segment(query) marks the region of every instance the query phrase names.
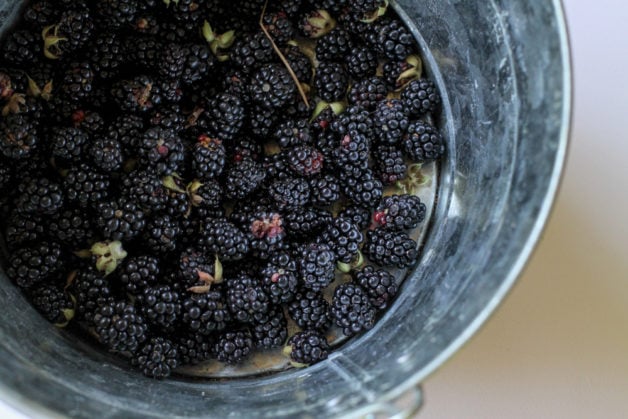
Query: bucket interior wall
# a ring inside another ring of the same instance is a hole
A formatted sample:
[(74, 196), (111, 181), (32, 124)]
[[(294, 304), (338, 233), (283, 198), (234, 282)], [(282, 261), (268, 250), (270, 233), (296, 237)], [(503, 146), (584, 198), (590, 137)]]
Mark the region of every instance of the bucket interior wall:
[[(559, 2), (532, 2), (524, 0), (461, 1), (457, 0), (427, 1), (399, 0), (393, 4), (418, 28), (428, 70), (437, 82), (445, 100), (441, 126), (448, 143), (448, 157), (441, 169), (440, 189), (431, 232), (423, 248), (421, 263), (406, 281), (395, 304), (373, 330), (343, 346), (326, 361), (304, 370), (293, 370), (265, 377), (216, 381), (149, 380), (51, 326), (33, 310), (1, 271), (0, 302), (4, 310), (0, 320), (0, 398), (26, 412), (54, 413), (82, 417), (161, 417), (228, 416), (235, 413), (243, 417), (293, 415), (330, 416), (347, 413), (393, 396), (417, 382), (446, 359), (467, 338), (500, 301), (513, 282), (540, 233), (558, 183), (565, 151), (570, 101), (570, 82), (567, 45)], [(0, 23), (5, 30), (20, 2), (0, 0)]]

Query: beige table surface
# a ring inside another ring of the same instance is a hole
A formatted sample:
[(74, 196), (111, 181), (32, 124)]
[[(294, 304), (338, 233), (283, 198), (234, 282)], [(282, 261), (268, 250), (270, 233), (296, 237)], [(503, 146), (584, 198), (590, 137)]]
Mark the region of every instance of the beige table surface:
[(544, 237), (524, 275), (497, 313), (475, 337), (451, 360), (425, 382), (425, 405), (418, 417), (422, 419), (445, 418), (628, 418), (628, 60), (628, 3), (618, 0), (597, 1), (565, 0), (572, 37), (576, 76), (576, 106), (573, 137), (566, 176), (559, 200)]

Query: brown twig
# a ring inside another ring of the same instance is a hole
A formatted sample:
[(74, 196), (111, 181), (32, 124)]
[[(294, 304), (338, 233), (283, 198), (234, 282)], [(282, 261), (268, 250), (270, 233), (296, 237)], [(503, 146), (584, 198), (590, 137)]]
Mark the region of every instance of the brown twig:
[(266, 0), (259, 22), (261, 28), (265, 35), (271, 43), (272, 46), (275, 51), (287, 69), (292, 78), (295, 83), (298, 90), (305, 104), (309, 110), (310, 106), (309, 101), (305, 92), (297, 76), (291, 67), (290, 64), (274, 41), (264, 24), (263, 21), (267, 8), (268, 4), (268, 0)]

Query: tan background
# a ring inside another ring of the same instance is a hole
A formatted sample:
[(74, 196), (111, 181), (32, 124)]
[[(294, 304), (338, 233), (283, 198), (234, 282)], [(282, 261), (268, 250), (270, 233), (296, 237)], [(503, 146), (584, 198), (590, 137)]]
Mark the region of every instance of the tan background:
[(628, 4), (619, 0), (604, 0), (596, 2), (565, 0), (573, 44), (576, 78), (576, 104), (573, 135), (567, 172), (558, 203), (540, 246), (517, 286), (487, 325), (451, 360), (425, 382), (425, 405), (418, 417), (422, 419), (445, 418), (628, 418), (628, 169)]

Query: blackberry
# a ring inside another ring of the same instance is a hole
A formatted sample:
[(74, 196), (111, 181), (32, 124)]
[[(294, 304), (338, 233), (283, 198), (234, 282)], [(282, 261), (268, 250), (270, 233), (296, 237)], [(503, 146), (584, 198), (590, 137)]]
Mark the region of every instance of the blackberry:
[(319, 239), (320, 243), (328, 244), (336, 255), (336, 259), (344, 263), (350, 263), (357, 254), (364, 239), (363, 235), (358, 227), (348, 219), (336, 218), (323, 232)]
[(173, 332), (178, 324), (180, 318), (182, 307), (180, 294), (169, 285), (157, 285), (159, 286), (149, 287), (145, 289), (139, 300), (142, 314), (149, 324), (165, 332)]
[(31, 292), (30, 296), (30, 300), (33, 305), (49, 322), (61, 327), (67, 325), (74, 316), (74, 304), (67, 294), (59, 287), (55, 285), (47, 284), (38, 287)]
[(303, 282), (303, 286), (314, 291), (319, 291), (330, 285), (335, 280), (335, 256), (330, 246), (324, 244), (310, 243), (303, 248), (301, 252), (301, 259), (299, 263), (299, 268), (301, 276)]
[(23, 183), (19, 185), (18, 190), (19, 194), (15, 204), (17, 210), (23, 213), (53, 214), (60, 210), (64, 202), (64, 196), (60, 185), (47, 178), (27, 178)]
[(175, 251), (177, 247), (177, 239), (181, 232), (181, 228), (177, 220), (165, 214), (152, 217), (146, 224), (143, 236), (142, 241), (153, 254), (164, 256)]
[(265, 172), (262, 165), (250, 159), (245, 159), (240, 162), (233, 164), (227, 169), (225, 187), (226, 196), (231, 199), (243, 199), (255, 192), (262, 184), (265, 178)]
[(346, 185), (345, 193), (351, 202), (357, 205), (369, 208), (374, 208), (381, 198), (383, 194), (383, 186), (380, 180), (375, 177), (372, 172), (368, 171), (360, 178), (353, 180), (354, 182)]
[(0, 152), (6, 157), (14, 160), (27, 159), (35, 152), (38, 146), (38, 129), (37, 124), (26, 115), (22, 114), (10, 114), (0, 120)]
[(240, 161), (246, 158), (251, 159), (255, 161), (259, 161), (261, 156), (264, 154), (261, 143), (253, 139), (243, 137), (237, 141), (230, 144), (229, 150), (229, 158), (233, 161)]
[(4, 40), (1, 51), (4, 62), (20, 67), (23, 67), (35, 65), (42, 57), (41, 40), (36, 32), (28, 30), (22, 29), (7, 34)]
[(169, 377), (173, 371), (181, 364), (178, 346), (168, 339), (161, 337), (153, 337), (139, 348), (133, 356), (130, 363), (135, 367), (141, 370), (144, 375), (151, 378), (160, 379)]
[(188, 53), (186, 61), (181, 75), (181, 79), (185, 85), (189, 85), (202, 80), (209, 76), (216, 63), (216, 59), (209, 48), (205, 45), (201, 44), (191, 44), (186, 47)]
[(139, 149), (141, 142), (142, 135), (145, 130), (144, 120), (140, 117), (136, 115), (122, 115), (117, 118), (109, 125), (106, 136), (108, 138), (116, 140), (122, 144), (125, 149), (134, 153)]
[(219, 335), (215, 344), (214, 351), (218, 360), (223, 363), (232, 364), (237, 364), (242, 362), (250, 353), (253, 347), (253, 341), (249, 330), (245, 329), (241, 330), (224, 332)]
[(378, 206), (373, 217), (375, 222), (380, 226), (389, 230), (398, 231), (414, 229), (425, 220), (426, 214), (426, 207), (416, 195), (396, 195), (384, 197)]
[(317, 68), (314, 80), (314, 85), (318, 95), (323, 101), (330, 102), (342, 101), (346, 94), (349, 84), (349, 78), (342, 64), (331, 62), (321, 62)]
[(304, 119), (287, 119), (277, 125), (273, 134), (273, 137), (282, 148), (304, 145), (312, 143), (313, 139), (313, 135), (310, 129), (309, 122)]
[(291, 21), (285, 13), (281, 12), (271, 12), (265, 14), (262, 20), (263, 24), (275, 43), (278, 45), (284, 45), (294, 38), (296, 31)]
[(45, 237), (48, 226), (43, 217), (32, 214), (22, 214), (16, 211), (17, 212), (12, 213), (6, 225), (6, 229), (4, 232), (4, 238), (7, 245), (11, 250), (25, 244), (40, 241)]
[(361, 80), (375, 76), (378, 65), (377, 55), (369, 48), (365, 46), (360, 46), (356, 48), (353, 48), (346, 58), (346, 62), (347, 70), (350, 76), (357, 80)]
[(404, 232), (396, 232), (381, 228), (366, 232), (366, 242), (363, 248), (363, 252), (371, 261), (380, 266), (385, 267), (396, 267), (401, 269), (409, 267), (415, 264), (418, 259), (417, 243), (413, 240)]
[(161, 179), (157, 175), (151, 171), (138, 169), (130, 173), (122, 178), (120, 190), (122, 196), (139, 206), (148, 212), (154, 212), (164, 210), (167, 202), (167, 191), (164, 186)]
[(273, 304), (287, 303), (293, 299), (295, 295), (298, 283), (296, 262), (286, 252), (281, 252), (273, 255), (261, 272), (261, 280), (265, 291)]
[(133, 23), (137, 10), (137, 0), (105, 0), (97, 2), (95, 9), (99, 19), (103, 22), (103, 26), (110, 28), (115, 30)]
[(126, 62), (126, 52), (124, 49), (123, 44), (117, 34), (105, 33), (95, 38), (88, 53), (88, 57), (92, 68), (95, 75), (105, 80), (109, 80), (117, 76)]
[(289, 178), (282, 180), (275, 180), (269, 187), (268, 192), (271, 197), (279, 208), (284, 210), (289, 209), (291, 210), (297, 207), (303, 207), (309, 202), (311, 193), (309, 184), (307, 180), (299, 178)]
[(280, 117), (275, 111), (269, 110), (261, 106), (254, 104), (250, 110), (248, 124), (248, 131), (254, 136), (261, 139), (264, 139), (268, 137), (272, 131), (274, 126)]
[(258, 212), (251, 217), (246, 227), (247, 234), (249, 239), (251, 254), (256, 257), (263, 259), (267, 259), (272, 254), (280, 247), (285, 236), (285, 230), (283, 223), (282, 216), (276, 212)]
[(98, 112), (90, 111), (77, 110), (72, 114), (71, 118), (73, 127), (77, 129), (82, 130), (91, 136), (99, 135), (104, 131), (105, 123), (104, 119)]
[(293, 19), (297, 17), (300, 10), (303, 5), (304, 0), (280, 0), (279, 4), (275, 6), (277, 10), (283, 11), (285, 13), (291, 18)]
[(311, 194), (310, 197), (310, 204), (317, 206), (325, 207), (330, 206), (340, 199), (340, 185), (337, 179), (333, 175), (327, 174), (322, 176), (313, 178), (309, 182)]
[(201, 335), (194, 333), (187, 333), (177, 339), (177, 347), (179, 354), (181, 357), (181, 365), (196, 365), (212, 358), (213, 348), (213, 341)]
[(218, 214), (222, 212), (223, 190), (219, 183), (215, 181), (210, 180), (203, 183), (196, 181), (192, 183), (187, 187), (187, 191), (194, 214), (200, 217), (205, 218), (214, 214)]
[(314, 330), (323, 333), (327, 331), (331, 325), (332, 320), (329, 303), (323, 297), (321, 293), (309, 290), (303, 290), (296, 295), (292, 302), (288, 306), (288, 312), (290, 316), (301, 329), (308, 330)]
[(83, 101), (91, 96), (93, 90), (94, 72), (89, 62), (77, 62), (71, 64), (66, 71), (63, 79), (62, 90), (66, 95), (76, 101)]
[(174, 130), (155, 127), (147, 130), (142, 137), (139, 152), (142, 159), (141, 163), (145, 166), (150, 168), (160, 175), (169, 175), (177, 171), (184, 160), (184, 146), (181, 139)]
[(375, 24), (374, 32), (378, 48), (389, 60), (403, 60), (415, 52), (415, 41), (411, 34), (401, 21), (396, 19), (380, 19)]
[(69, 290), (71, 294), (76, 300), (76, 312), (79, 318), (91, 324), (97, 309), (111, 300), (113, 294), (108, 280), (99, 272), (94, 268), (90, 266), (78, 270), (71, 281)]
[(248, 105), (250, 101), (249, 87), (250, 83), (250, 77), (240, 70), (230, 67), (223, 70), (222, 75), (222, 87), (224, 92), (240, 98), (243, 103)]
[(374, 138), (374, 123), (370, 112), (366, 109), (360, 106), (350, 106), (332, 122), (332, 130), (343, 136), (352, 132), (357, 132), (365, 136), (370, 144)]
[(278, 109), (286, 105), (289, 100), (293, 98), (296, 90), (295, 84), (286, 68), (281, 64), (268, 64), (261, 67), (253, 76), (251, 82), (251, 99), (262, 107), (269, 109)]
[(270, 199), (264, 194), (260, 193), (253, 196), (248, 200), (239, 201), (235, 205), (229, 217), (230, 221), (234, 223), (238, 227), (244, 231), (250, 228), (251, 220), (255, 218), (255, 214), (263, 212), (271, 211), (271, 207), (272, 207)]
[(369, 15), (378, 10), (378, 8), (382, 7), (386, 4), (385, 0), (353, 0), (349, 5), (352, 10), (361, 14), (362, 17)]
[(209, 127), (212, 132), (213, 136), (225, 141), (233, 141), (242, 128), (246, 113), (244, 106), (239, 98), (227, 93), (221, 93), (210, 100), (208, 104), (208, 111)]
[(182, 307), (182, 323), (192, 332), (198, 335), (207, 336), (216, 331), (223, 330), (232, 319), (224, 298), (221, 292), (213, 290), (206, 293), (198, 294), (190, 294), (183, 300)]
[(109, 195), (110, 185), (110, 181), (109, 177), (96, 171), (94, 168), (87, 164), (83, 163), (70, 169), (63, 182), (63, 188), (66, 196), (69, 201), (84, 207), (97, 204), (107, 199)]
[(25, 91), (27, 87), (26, 76), (21, 70), (9, 69), (4, 68), (0, 68), (0, 99), (3, 100), (10, 99), (16, 91)]
[(55, 25), (48, 26), (43, 29), (42, 36), (44, 40), (44, 55), (50, 59), (58, 59), (65, 55), (71, 54), (83, 47), (90, 41), (93, 32), (94, 26), (90, 11), (85, 5), (81, 4), (76, 7), (66, 8)]
[(157, 106), (161, 103), (161, 92), (159, 86), (153, 79), (148, 76), (141, 75), (129, 80), (121, 80), (113, 84), (110, 91), (110, 95), (119, 108), (124, 111), (135, 112), (145, 112)]
[(161, 31), (161, 25), (159, 20), (157, 16), (150, 14), (150, 10), (141, 11), (138, 7), (138, 13), (135, 18), (132, 26), (132, 30), (137, 33), (144, 35), (157, 36)]
[(366, 290), (359, 285), (351, 283), (347, 283), (337, 287), (334, 293), (331, 309), (332, 316), (336, 325), (341, 328), (345, 336), (353, 336), (360, 332), (371, 329), (374, 326), (376, 311), (370, 301)]
[(262, 162), (264, 168), (266, 173), (266, 181), (271, 182), (277, 180), (284, 180), (287, 178), (292, 177), (292, 173), (289, 168), (285, 158), (285, 154), (280, 153), (268, 156), (265, 156)]
[(221, 261), (235, 261), (243, 259), (249, 251), (249, 243), (246, 237), (236, 226), (224, 219), (214, 219), (206, 222), (203, 226), (198, 243), (200, 248), (207, 252), (217, 255)]
[(153, 37), (145, 36), (132, 36), (126, 38), (123, 42), (123, 51), (126, 52), (128, 61), (134, 63), (145, 70), (154, 69), (158, 64), (158, 62), (163, 46), (161, 42)]
[(62, 268), (63, 260), (61, 247), (55, 242), (48, 242), (44, 241), (31, 246), (19, 248), (12, 253), (9, 258), (6, 271), (8, 277), (13, 281), (21, 288), (27, 289), (45, 281), (50, 282), (59, 273)]
[(165, 129), (171, 129), (179, 134), (186, 129), (186, 119), (181, 108), (178, 104), (171, 104), (173, 105), (160, 107), (151, 112), (148, 122), (151, 127), (159, 127)]
[(188, 248), (179, 254), (177, 273), (189, 288), (200, 285), (207, 285), (205, 280), (208, 276), (213, 278), (215, 274), (216, 259), (214, 255), (210, 255), (193, 248)]
[(266, 321), (268, 317), (267, 315), (270, 309), (270, 300), (268, 296), (264, 291), (261, 284), (258, 280), (246, 275), (241, 275), (233, 279), (228, 279), (226, 282), (227, 293), (226, 295), (228, 308), (236, 321), (243, 323), (261, 323)]
[(61, 128), (57, 127), (52, 129), (50, 141), (51, 141), (51, 152), (54, 157), (60, 158), (69, 161), (79, 161), (83, 155), (83, 150), (89, 139), (88, 134), (81, 129), (68, 127)]
[(230, 56), (231, 60), (238, 69), (248, 74), (261, 66), (261, 65), (275, 61), (275, 52), (270, 41), (262, 31), (258, 32), (246, 34), (238, 39), (236, 41), (230, 50)]
[(289, 339), (287, 348), (283, 351), (289, 355), (291, 360), (296, 363), (306, 366), (317, 363), (327, 358), (331, 349), (325, 337), (317, 331), (311, 330), (307, 330), (302, 332), (298, 332)]
[(171, 217), (175, 221), (180, 222), (182, 219), (187, 218), (191, 215), (192, 207), (189, 194), (184, 183), (184, 180), (177, 176), (168, 176), (163, 179), (163, 182), (167, 192), (166, 199), (165, 214)]
[(177, 79), (181, 77), (185, 67), (189, 52), (188, 50), (177, 43), (168, 43), (163, 49), (160, 54), (158, 68), (159, 75), (168, 79)]
[(352, 131), (342, 137), (340, 145), (334, 152), (334, 162), (338, 170), (347, 177), (355, 179), (363, 177), (368, 170), (370, 149), (367, 137), (356, 131)]
[(117, 278), (124, 287), (127, 292), (133, 295), (141, 295), (147, 288), (156, 284), (160, 276), (161, 272), (159, 259), (154, 256), (148, 255), (142, 255), (126, 258), (118, 269)]
[(284, 217), (284, 223), (289, 237), (298, 239), (300, 240), (317, 235), (328, 224), (332, 221), (332, 214), (326, 210), (314, 208), (296, 208), (286, 213)]
[(119, 352), (136, 352), (142, 343), (147, 340), (147, 326), (145, 320), (137, 311), (134, 305), (121, 301), (111, 301), (103, 305), (96, 310), (94, 317), (95, 332), (102, 344), (107, 346), (111, 350)]
[(417, 116), (421, 116), (428, 113), (434, 113), (442, 101), (436, 87), (432, 81), (425, 79), (418, 79), (410, 82), (402, 92), (401, 95), (401, 99), (410, 115)]
[(438, 160), (445, 154), (445, 147), (444, 140), (436, 127), (433, 126), (426, 122), (420, 121), (415, 121), (409, 125), (407, 132), (402, 142), (402, 147), (405, 154), (412, 161), (418, 163), (425, 163)]
[(122, 146), (118, 140), (104, 137), (106, 138), (98, 138), (92, 141), (88, 150), (94, 166), (106, 173), (109, 173), (117, 171), (121, 168), (124, 160)]
[(284, 345), (288, 337), (287, 322), (282, 309), (277, 307), (272, 310), (269, 314), (269, 319), (265, 322), (254, 325), (251, 329), (254, 347), (264, 349), (268, 349), (280, 347)]
[(48, 226), (48, 234), (63, 243), (76, 249), (89, 245), (94, 241), (95, 235), (89, 218), (82, 209), (73, 208), (61, 211), (51, 216)]
[(392, 274), (385, 270), (381, 269), (377, 269), (372, 266), (367, 266), (354, 274), (354, 279), (368, 294), (372, 306), (379, 310), (385, 309), (396, 295), (398, 290), (395, 278)]
[(96, 224), (103, 236), (109, 240), (118, 241), (123, 241), (130, 240), (140, 235), (146, 226), (145, 215), (141, 208), (134, 203), (121, 199), (117, 201), (107, 202), (101, 202), (95, 206), (96, 214)]
[(353, 43), (350, 34), (344, 29), (340, 27), (337, 27), (324, 36), (318, 39), (315, 50), (317, 60), (322, 62), (327, 61), (333, 61), (342, 60), (353, 48)]
[(44, 0), (33, 2), (28, 5), (24, 12), (23, 17), (24, 21), (31, 27), (34, 29), (41, 29), (41, 28), (52, 24), (58, 19), (59, 11), (55, 4), (51, 1)]
[(384, 81), (381, 77), (370, 77), (358, 81), (349, 88), (348, 98), (349, 104), (359, 106), (370, 111), (374, 110), (379, 102), (380, 102), (387, 98), (388, 90)]
[(313, 67), (310, 58), (301, 51), (298, 46), (293, 45), (289, 45), (284, 49), (283, 53), (290, 67), (295, 74), (298, 80), (302, 83), (309, 84), (311, 81), (313, 74)]
[(324, 158), (321, 152), (314, 148), (309, 146), (298, 146), (287, 151), (287, 159), (289, 166), (295, 174), (305, 177), (311, 177), (320, 173), (323, 168), (323, 162)]
[(394, 146), (387, 146), (383, 145), (376, 148), (375, 152), (373, 154), (376, 163), (375, 170), (379, 179), (381, 180), (384, 185), (393, 185), (397, 182), (405, 179), (408, 168), (404, 160), (402, 151)]
[(406, 132), (410, 123), (406, 108), (401, 100), (395, 99), (390, 99), (379, 103), (374, 112), (373, 117), (375, 132), (380, 143), (393, 145), (399, 143)]

